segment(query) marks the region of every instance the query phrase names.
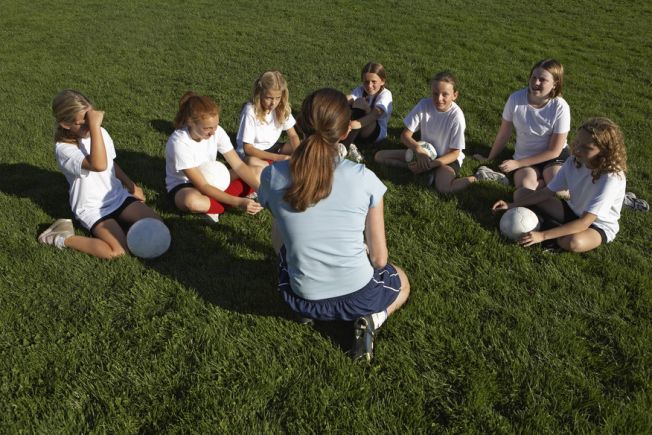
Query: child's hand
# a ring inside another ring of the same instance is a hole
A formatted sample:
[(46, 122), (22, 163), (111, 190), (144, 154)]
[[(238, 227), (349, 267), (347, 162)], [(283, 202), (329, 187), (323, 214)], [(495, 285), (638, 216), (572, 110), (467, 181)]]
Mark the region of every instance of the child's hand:
[(540, 243), (544, 240), (543, 232), (536, 231), (532, 231), (523, 235), (518, 241), (518, 244), (525, 247)]
[(128, 191), (134, 196), (134, 197), (140, 201), (145, 202), (146, 198), (144, 193), (142, 189), (138, 185), (134, 183), (132, 189)]
[(357, 120), (353, 120), (351, 121), (350, 122), (350, 127), (352, 130), (356, 130), (362, 128), (362, 124), (358, 121)]
[(499, 211), (504, 211), (509, 209), (510, 207), (509, 203), (503, 200), (500, 200), (495, 203), (494, 204), (491, 209), (493, 213), (495, 213)]
[(98, 111), (92, 108), (87, 111), (85, 116), (87, 121), (88, 125), (89, 128), (93, 127), (97, 127), (101, 126), (105, 112), (103, 111)]
[(412, 162), (408, 164), (408, 169), (414, 173), (414, 174), (418, 174), (427, 171), (431, 168), (431, 158), (426, 154), (417, 154), (416, 159)]
[(520, 163), (516, 160), (505, 160), (499, 165), (499, 169), (503, 172), (508, 173), (520, 168)]
[(479, 161), (484, 161), (489, 160), (488, 156), (485, 156), (481, 154), (478, 153), (473, 155), (473, 158)]
[(246, 211), (246, 213), (253, 215), (254, 215), (264, 209), (263, 208), (258, 202), (248, 198), (241, 198), (240, 202), (239, 207)]

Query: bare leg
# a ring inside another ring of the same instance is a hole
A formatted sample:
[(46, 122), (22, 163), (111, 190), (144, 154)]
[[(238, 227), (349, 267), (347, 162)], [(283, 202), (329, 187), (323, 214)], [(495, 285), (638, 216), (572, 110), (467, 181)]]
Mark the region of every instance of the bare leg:
[(539, 186), (539, 174), (534, 168), (530, 167), (525, 167), (517, 170), (514, 175), (514, 182), (516, 188), (524, 187), (531, 190), (536, 190)]
[(200, 213), (206, 213), (210, 207), (210, 198), (202, 194), (196, 189), (193, 187), (187, 187), (179, 190), (175, 195), (174, 199), (176, 207), (183, 212)]
[(442, 166), (436, 169), (435, 180), (435, 187), (438, 192), (447, 194), (456, 192), (465, 188), (470, 184), (478, 180), (473, 176), (460, 178), (456, 178), (455, 172), (450, 166)]
[[(561, 165), (552, 165), (554, 166), (549, 166), (544, 169), (543, 174), (543, 180), (546, 186), (550, 182), (559, 171), (561, 169)], [(564, 191), (557, 192), (557, 195), (565, 199), (571, 198), (568, 190)]]
[(394, 265), (399, 275), (401, 283), (401, 288), (399, 294), (392, 304), (387, 307), (387, 314), (388, 316), (392, 314), (403, 305), (404, 305), (408, 298), (410, 291), (410, 284), (407, 276), (403, 270), (397, 266)]
[(570, 252), (586, 252), (596, 248), (602, 243), (602, 239), (598, 231), (592, 228), (587, 229), (578, 233), (558, 238), (557, 241), (558, 245), (563, 249)]
[(396, 150), (382, 150), (376, 153), (374, 157), (375, 161), (380, 164), (388, 166), (406, 168), (409, 166), (405, 161), (405, 150)]
[(68, 237), (64, 243), (66, 247), (103, 259), (110, 259), (124, 255), (127, 251), (126, 236), (121, 227), (115, 219), (109, 219), (96, 225), (92, 232), (95, 237), (75, 236)]

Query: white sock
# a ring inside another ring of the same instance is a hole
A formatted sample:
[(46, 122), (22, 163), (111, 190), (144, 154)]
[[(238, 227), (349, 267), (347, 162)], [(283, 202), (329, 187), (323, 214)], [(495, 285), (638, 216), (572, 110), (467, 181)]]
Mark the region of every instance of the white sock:
[(375, 313), (372, 314), (372, 318), (374, 325), (374, 329), (378, 329), (385, 321), (388, 317), (387, 310), (383, 310), (383, 311)]
[(54, 246), (58, 248), (58, 249), (62, 249), (66, 248), (65, 244), (64, 243), (66, 238), (68, 238), (63, 236), (65, 235), (60, 234), (56, 236), (54, 242)]

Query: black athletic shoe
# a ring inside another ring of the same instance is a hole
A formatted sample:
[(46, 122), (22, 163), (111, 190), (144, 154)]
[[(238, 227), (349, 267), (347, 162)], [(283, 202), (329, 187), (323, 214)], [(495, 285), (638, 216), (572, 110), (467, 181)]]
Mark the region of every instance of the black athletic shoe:
[(373, 358), (373, 354), (375, 331), (371, 314), (356, 319), (354, 325), (354, 333), (355, 335), (352, 356), (354, 360), (363, 360), (369, 362)]

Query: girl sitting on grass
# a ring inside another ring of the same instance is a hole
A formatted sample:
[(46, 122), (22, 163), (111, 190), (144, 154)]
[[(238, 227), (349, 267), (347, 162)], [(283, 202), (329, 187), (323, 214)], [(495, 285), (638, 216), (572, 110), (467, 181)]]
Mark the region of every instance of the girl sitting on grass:
[[(287, 82), (279, 71), (266, 71), (255, 81), (251, 100), (245, 104), (242, 111), (236, 140), (238, 154), (250, 165), (263, 168), (272, 162), (289, 159), (293, 151), (298, 145), (300, 140), (294, 128), (295, 120), (291, 113)], [(276, 143), (284, 130), (288, 134), (289, 143)]]
[(61, 249), (68, 247), (104, 259), (109, 259), (123, 255), (128, 251), (125, 231), (121, 225), (128, 226), (143, 218), (155, 218), (161, 220), (154, 211), (144, 204), (145, 196), (143, 192), (114, 161), (116, 154), (112, 139), (106, 130), (101, 127), (104, 113), (95, 109), (87, 97), (74, 90), (65, 90), (56, 95), (52, 103), (52, 108), (56, 123), (54, 139), (56, 159), (60, 168), (70, 185), (69, 193), (71, 208), (76, 219), (91, 233), (93, 237), (75, 236), (71, 219), (59, 219), (37, 238), (40, 243), (53, 245)]
[(392, 102), (392, 93), (385, 87), (386, 81), (386, 72), (382, 64), (369, 62), (363, 68), (361, 74), (362, 84), (354, 89), (347, 97), (352, 108), (351, 133), (341, 142), (345, 148), (340, 148), (341, 153), (346, 154), (348, 147), (348, 153), (352, 159), (358, 162), (363, 160), (357, 146), (367, 147), (379, 142), (387, 137), (388, 121), (391, 115), (393, 107)]
[[(554, 219), (556, 226), (542, 231), (532, 231), (522, 236), (518, 243), (527, 246), (554, 239), (563, 250), (574, 252), (583, 252), (591, 250), (614, 239), (619, 229), (618, 223), (626, 188), (626, 152), (623, 137), (618, 126), (608, 118), (591, 118), (578, 129), (576, 137), (572, 145), (572, 157), (567, 159), (559, 171), (546, 187), (536, 190), (522, 187), (514, 193), (514, 203), (499, 201), (492, 206), (492, 211), (501, 211), (520, 206), (535, 206), (534, 209), (544, 215), (544, 225)], [(554, 192), (568, 190), (571, 196), (568, 201), (555, 198)]]
[(262, 204), (271, 210), (283, 244), (275, 246), (279, 254), (279, 290), (286, 303), (302, 317), (320, 320), (354, 320), (355, 343), (353, 357), (370, 360), (373, 353), (373, 340), (376, 329), (397, 309), (406, 302), (409, 292), (409, 283), (404, 271), (388, 263), (384, 224), (383, 197), (386, 188), (375, 175), (365, 167), (339, 157), (336, 145), (349, 133), (350, 110), (346, 97), (340, 92), (333, 89), (321, 89), (308, 96), (303, 102), (299, 122), (302, 131), (307, 135), (296, 150), (292, 159), (269, 166), (263, 170), (258, 195)]
[[(207, 96), (200, 96), (190, 91), (181, 96), (178, 110), (174, 122), (176, 129), (167, 141), (166, 148), (166, 187), (170, 198), (180, 211), (194, 213), (203, 213), (214, 222), (218, 222), (220, 214), (224, 213), (226, 207), (239, 207), (252, 215), (258, 213), (262, 208), (258, 203), (246, 196), (253, 192), (251, 188), (258, 188), (259, 181), (256, 173), (242, 161), (235, 151), (227, 134), (219, 125), (219, 106)], [(207, 182), (198, 167), (206, 162), (215, 161), (219, 150), (231, 168), (231, 182), (227, 189), (223, 191)]]
[[(401, 135), (401, 141), (408, 148), (414, 151), (416, 158), (413, 162), (407, 163), (405, 159), (405, 150), (383, 150), (376, 153), (375, 159), (378, 163), (391, 166), (407, 168), (416, 174), (431, 171), (431, 176), (428, 184), (434, 184), (437, 191), (444, 193), (451, 193), (464, 188), (478, 179), (474, 176), (461, 178), (457, 178), (464, 158), (463, 150), (465, 146), (464, 132), (466, 127), (464, 115), (461, 109), (455, 102), (459, 95), (457, 79), (449, 72), (441, 72), (432, 77), (430, 82), (432, 97), (422, 99), (404, 119), (405, 128)], [(413, 136), (416, 131), (420, 131), (420, 139), (432, 145), (437, 153), (437, 158), (433, 160)]]
[[(514, 184), (517, 189), (523, 187), (533, 190), (543, 187), (553, 178), (569, 155), (566, 141), (570, 126), (570, 108), (562, 96), (564, 68), (556, 59), (545, 59), (536, 63), (531, 69), (528, 86), (510, 95), (502, 113), (502, 122), (488, 156), (477, 154), (473, 156), (479, 160), (493, 160), (503, 151), (512, 133), (512, 128), (516, 129), (515, 151), (513, 157), (500, 163), (499, 168), (504, 173), (514, 172)], [(480, 167), (488, 176), (497, 181), (508, 184), (508, 180), (503, 174), (493, 171), (486, 167)]]

